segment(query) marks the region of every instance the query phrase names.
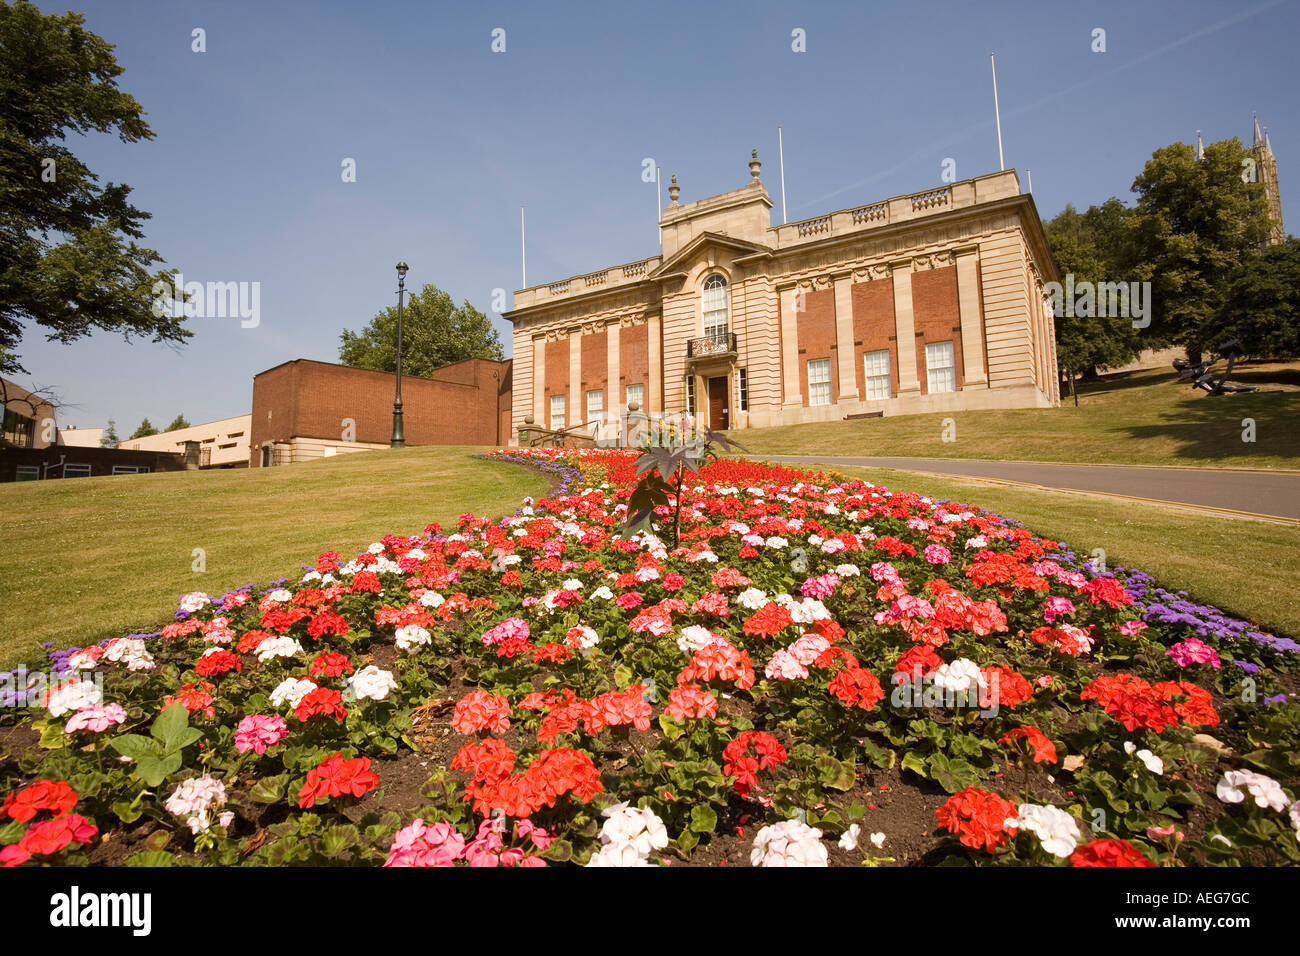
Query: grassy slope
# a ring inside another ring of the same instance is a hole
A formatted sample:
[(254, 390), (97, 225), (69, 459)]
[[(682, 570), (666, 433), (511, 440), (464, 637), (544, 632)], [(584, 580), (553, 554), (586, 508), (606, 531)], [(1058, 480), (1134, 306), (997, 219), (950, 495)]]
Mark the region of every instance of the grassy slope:
[[(1214, 398), (1173, 381), (1173, 371), (1160, 369), (1121, 374), (1082, 388), (1077, 409), (1066, 395), (1060, 408), (979, 411), (902, 416), (749, 430), (732, 434), (755, 454), (827, 454), (1179, 465), (1205, 465), (1300, 468), (1300, 431), (1292, 424), (1300, 414), (1300, 364), (1245, 365), (1232, 379), (1261, 386), (1261, 393)], [(940, 440), (945, 418), (955, 419), (957, 441), (946, 443)], [(1256, 442), (1242, 442), (1243, 418), (1256, 420)]]
[[(547, 486), (543, 476), (515, 465), (470, 458), (471, 448), (422, 448), (362, 453), (284, 468), (191, 472), (0, 484), (0, 667), (41, 658), (43, 641), (53, 641), (60, 647), (79, 646), (132, 632), (152, 630), (172, 619), (178, 595), (197, 589), (216, 595), (251, 581), (262, 585), (313, 562), (320, 551), (335, 550), (349, 558), (386, 533), (418, 533), (432, 520), (451, 527), (463, 511), (495, 516), (512, 513), (523, 496), (543, 494)], [(196, 547), (206, 551), (206, 572), (191, 570)]]
[(840, 472), (889, 487), (965, 502), (1019, 520), (1037, 534), (1066, 542), (1082, 560), (1096, 548), (1105, 549), (1107, 566), (1133, 567), (1149, 572), (1164, 587), (1188, 591), (1191, 597), (1262, 625), (1265, 629), (1292, 637), (1300, 635), (1300, 608), (1294, 598), (1295, 582), (1300, 579), (1300, 528), (1245, 520), (1206, 518), (1163, 507), (1055, 492), (1017, 488), (971, 480), (942, 478), (914, 472), (878, 469), (843, 468)]

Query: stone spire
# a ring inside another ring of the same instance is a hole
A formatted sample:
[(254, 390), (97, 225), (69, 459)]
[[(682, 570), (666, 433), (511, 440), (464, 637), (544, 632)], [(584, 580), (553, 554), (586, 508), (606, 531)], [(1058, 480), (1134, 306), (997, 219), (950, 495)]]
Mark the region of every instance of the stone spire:
[(677, 182), (677, 178), (674, 173), (671, 177), (669, 189), (669, 193), (671, 204), (676, 205), (680, 194), (680, 188)]
[(1205, 159), (1205, 153), (1201, 135), (1202, 131), (1198, 129), (1197, 132), (1197, 142), (1196, 159), (1200, 161)]
[(757, 157), (757, 150), (753, 149), (751, 153), (751, 159), (749, 163), (749, 168), (752, 179), (750, 184), (758, 184), (760, 176), (761, 164)]
[(1253, 112), (1252, 114), (1254, 123), (1253, 136), (1254, 134), (1253, 146), (1259, 146), (1263, 145), (1264, 139), (1258, 121), (1257, 114)]

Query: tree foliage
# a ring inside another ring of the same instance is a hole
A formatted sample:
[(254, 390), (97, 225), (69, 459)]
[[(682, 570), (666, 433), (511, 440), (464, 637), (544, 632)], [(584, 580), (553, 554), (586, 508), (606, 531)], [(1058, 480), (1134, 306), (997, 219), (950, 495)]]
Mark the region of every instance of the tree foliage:
[(154, 315), (153, 283), (170, 280), (165, 272), (150, 273), (161, 256), (134, 241), (143, 237), (141, 225), (150, 215), (129, 203), (130, 186), (101, 181), (66, 147), (68, 133), (114, 133), (125, 143), (153, 138), (138, 101), (117, 88), (116, 79), (122, 72), (109, 43), (85, 28), (80, 14), (44, 15), (30, 2), (0, 2), (0, 347), (0, 372), (23, 371), (13, 347), (21, 341), (25, 322), (44, 328), (50, 341), (72, 342), (98, 329), (152, 337), (153, 341), (180, 342), (191, 334), (172, 314)]
[(167, 432), (192, 427), (183, 414), (178, 414), (168, 426), (163, 430)]
[[(503, 356), (502, 342), (489, 319), (466, 300), (459, 306), (455, 305), (450, 295), (430, 283), (418, 293), (412, 292), (403, 311), (403, 373), (418, 377), (428, 377), (438, 368), (469, 358), (501, 360)], [(378, 313), (362, 331), (354, 332), (345, 329), (341, 334), (340, 360), (346, 365), (388, 372), (396, 371), (397, 331), (397, 306), (393, 305)]]
[(1218, 337), (1206, 343), (1207, 350), (1216, 348), (1220, 342), (1233, 338), (1240, 339), (1247, 353), (1256, 358), (1292, 358), (1300, 356), (1300, 240), (1292, 238), (1284, 243), (1268, 247), (1263, 251), (1246, 259), (1229, 277), (1218, 307), (1215, 326)]
[[(1130, 281), (1133, 271), (1132, 226), (1133, 211), (1114, 197), (1099, 206), (1092, 206), (1081, 214), (1071, 204), (1044, 226), (1049, 244), (1062, 278), (1071, 273), (1075, 281), (1096, 283)], [(1116, 367), (1134, 359), (1144, 346), (1129, 317), (1056, 315), (1055, 322), (1059, 368), (1067, 373), (1089, 373), (1099, 368)]]
[(159, 430), (153, 426), (148, 417), (145, 417), (135, 431), (130, 435), (130, 439), (136, 439), (159, 434)]
[(1243, 163), (1251, 159), (1250, 151), (1236, 138), (1208, 144), (1203, 159), (1198, 160), (1190, 144), (1176, 143), (1157, 150), (1131, 186), (1137, 197), (1133, 230), (1135, 278), (1152, 283), (1151, 326), (1143, 331), (1143, 341), (1150, 347), (1181, 345), (1194, 355), (1203, 349), (1211, 349), (1224, 337), (1216, 322), (1225, 280), (1259, 249), (1268, 236), (1270, 227), (1264, 187), (1260, 182), (1243, 182)]
[(115, 420), (110, 418), (101, 436), (100, 445), (106, 448), (117, 448), (120, 442), (120, 439), (116, 431)]

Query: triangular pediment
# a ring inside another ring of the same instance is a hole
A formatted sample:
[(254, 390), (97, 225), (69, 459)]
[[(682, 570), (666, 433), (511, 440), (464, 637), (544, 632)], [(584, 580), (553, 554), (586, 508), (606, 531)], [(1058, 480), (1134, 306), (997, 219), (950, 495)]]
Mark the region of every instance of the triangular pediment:
[(698, 256), (706, 247), (711, 245), (723, 247), (739, 255), (770, 254), (773, 250), (765, 245), (713, 232), (705, 232), (693, 238), (690, 242), (664, 261), (647, 278), (655, 279), (680, 272), (684, 266)]

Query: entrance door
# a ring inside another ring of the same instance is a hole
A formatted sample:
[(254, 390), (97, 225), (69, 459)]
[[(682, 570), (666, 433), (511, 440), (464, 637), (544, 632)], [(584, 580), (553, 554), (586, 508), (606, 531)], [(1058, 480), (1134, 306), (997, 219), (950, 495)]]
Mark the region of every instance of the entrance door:
[(724, 430), (729, 428), (728, 383), (727, 376), (708, 378), (709, 426), (713, 430)]

